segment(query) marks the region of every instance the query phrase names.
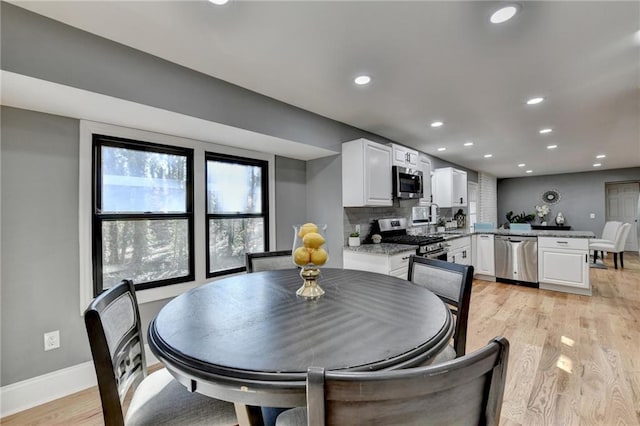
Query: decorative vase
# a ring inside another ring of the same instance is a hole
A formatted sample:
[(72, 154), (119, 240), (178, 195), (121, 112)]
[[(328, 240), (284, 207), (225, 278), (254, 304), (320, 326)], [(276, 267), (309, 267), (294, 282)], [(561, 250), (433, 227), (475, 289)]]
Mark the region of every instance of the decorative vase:
[(558, 226), (560, 226), (564, 225), (565, 221), (565, 219), (562, 213), (563, 212), (558, 212), (557, 217), (556, 215), (555, 221)]
[(348, 245), (351, 247), (356, 247), (360, 246), (360, 238), (358, 237), (351, 237), (351, 235), (348, 239)]
[(328, 259), (328, 254), (325, 237), (327, 225), (318, 225), (311, 223), (307, 223), (303, 225), (294, 225), (294, 238), (292, 250), (292, 260), (294, 264), (301, 267), (300, 275), (303, 280), (303, 285), (295, 292), (299, 296), (312, 299), (322, 296), (325, 292), (318, 283), (318, 279), (321, 275), (320, 270), (320, 266), (324, 265)]

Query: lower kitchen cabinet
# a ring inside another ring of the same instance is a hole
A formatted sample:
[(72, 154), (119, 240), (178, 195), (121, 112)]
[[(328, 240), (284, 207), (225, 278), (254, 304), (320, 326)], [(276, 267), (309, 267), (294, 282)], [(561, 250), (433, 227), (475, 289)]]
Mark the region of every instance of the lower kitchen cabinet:
[(538, 270), (539, 288), (544, 289), (587, 295), (591, 295), (589, 272), (588, 239), (538, 237)]
[(476, 275), (481, 275), (485, 278), (495, 280), (495, 262), (494, 239), (494, 234), (477, 234), (472, 237), (473, 242), (472, 246), (474, 273)]
[(360, 252), (345, 249), (343, 253), (343, 265), (344, 269), (351, 269), (367, 271), (389, 275), (404, 279), (408, 279), (408, 268), (410, 255), (415, 254), (415, 249), (394, 254), (379, 254)]
[(466, 265), (471, 265), (472, 261), (471, 238), (470, 236), (466, 236), (446, 241), (449, 246), (447, 256), (447, 260), (448, 262)]

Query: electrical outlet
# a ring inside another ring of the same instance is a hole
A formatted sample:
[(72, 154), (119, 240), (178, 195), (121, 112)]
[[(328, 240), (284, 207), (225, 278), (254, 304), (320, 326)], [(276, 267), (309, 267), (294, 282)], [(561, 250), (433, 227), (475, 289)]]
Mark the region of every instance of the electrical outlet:
[(44, 351), (47, 351), (55, 349), (60, 347), (60, 337), (59, 330), (55, 330), (55, 331), (44, 333)]
[(596, 216), (595, 213), (590, 213), (590, 219), (595, 219)]
[(361, 225), (357, 224), (355, 226), (355, 233), (356, 231), (359, 235), (360, 231), (360, 226)]

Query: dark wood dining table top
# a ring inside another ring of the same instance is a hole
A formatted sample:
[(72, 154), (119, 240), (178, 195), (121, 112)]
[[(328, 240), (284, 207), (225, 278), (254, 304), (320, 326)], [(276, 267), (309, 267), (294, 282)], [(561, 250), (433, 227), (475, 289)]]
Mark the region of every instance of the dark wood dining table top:
[[(193, 390), (198, 390), (196, 382), (222, 382), (226, 386), (238, 386), (246, 390), (261, 383), (267, 388), (294, 388), (303, 391), (308, 366), (317, 366), (332, 370), (363, 371), (406, 367), (423, 363), (425, 354), (435, 354), (445, 347), (453, 332), (452, 319), (448, 308), (438, 297), (428, 290), (396, 277), (361, 271), (324, 268), (319, 283), (327, 293), (317, 299), (308, 300), (295, 295), (302, 282), (297, 269), (260, 272), (235, 276), (211, 282), (180, 295), (163, 307), (149, 327), (149, 343), (153, 351), (173, 373), (185, 374), (189, 379)], [(267, 406), (259, 397), (254, 401), (249, 398), (242, 402)], [(224, 396), (216, 391), (211, 396)]]

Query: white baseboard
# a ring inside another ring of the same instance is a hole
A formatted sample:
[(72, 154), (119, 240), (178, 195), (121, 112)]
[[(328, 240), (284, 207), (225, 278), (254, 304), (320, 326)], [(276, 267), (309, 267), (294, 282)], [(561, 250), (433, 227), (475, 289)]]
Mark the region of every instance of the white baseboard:
[[(92, 360), (84, 363), (73, 366), (11, 384), (0, 388), (0, 418), (55, 400), (97, 385), (96, 375)], [(147, 366), (159, 362), (146, 344), (145, 351)]]

